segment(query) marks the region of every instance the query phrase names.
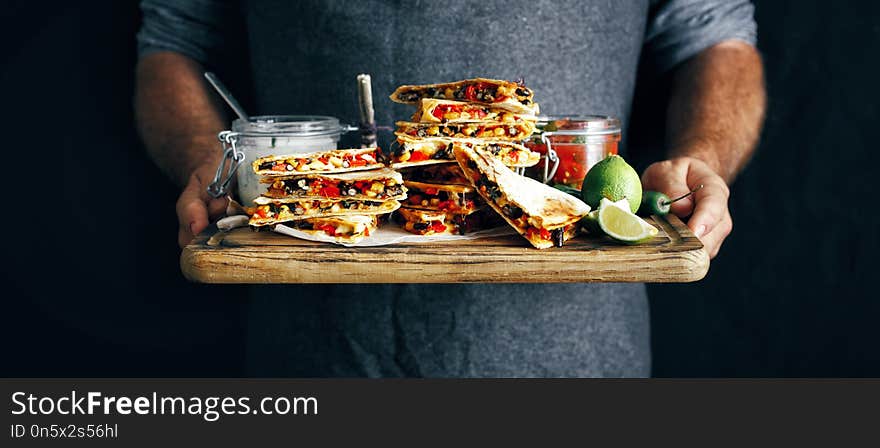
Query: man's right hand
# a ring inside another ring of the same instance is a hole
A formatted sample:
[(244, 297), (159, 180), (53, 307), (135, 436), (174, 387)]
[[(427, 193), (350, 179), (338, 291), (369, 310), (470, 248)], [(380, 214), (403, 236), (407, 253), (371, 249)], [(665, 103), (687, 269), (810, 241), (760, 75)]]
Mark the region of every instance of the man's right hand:
[(176, 204), (176, 210), (179, 222), (178, 243), (182, 249), (191, 242), (193, 238), (203, 230), (213, 221), (223, 216), (227, 206), (226, 198), (216, 199), (208, 195), (207, 188), (212, 181), (217, 167), (206, 164), (192, 173)]

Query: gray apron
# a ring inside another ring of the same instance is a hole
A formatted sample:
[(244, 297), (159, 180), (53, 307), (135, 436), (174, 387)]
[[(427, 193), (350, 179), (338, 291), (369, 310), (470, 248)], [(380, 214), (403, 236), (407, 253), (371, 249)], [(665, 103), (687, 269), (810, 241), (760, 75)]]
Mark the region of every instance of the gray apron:
[[(336, 116), (355, 123), (357, 116), (355, 76), (359, 73), (372, 74), (377, 123), (388, 125), (411, 116), (413, 107), (390, 103), (387, 97), (397, 85), (448, 81), (479, 76), (506, 79), (524, 78), (544, 113), (597, 113), (618, 116), (627, 121), (647, 15), (648, 1), (549, 2), (545, 1), (422, 2), (414, 1), (312, 1), (250, 0), (244, 5), (258, 114), (315, 114)], [(644, 284), (455, 284), (451, 285), (307, 285), (254, 287), (250, 304), (248, 358), (250, 376), (423, 376), (427, 377), (648, 376), (650, 372), (649, 316)], [(383, 148), (392, 140), (390, 132), (378, 139)]]

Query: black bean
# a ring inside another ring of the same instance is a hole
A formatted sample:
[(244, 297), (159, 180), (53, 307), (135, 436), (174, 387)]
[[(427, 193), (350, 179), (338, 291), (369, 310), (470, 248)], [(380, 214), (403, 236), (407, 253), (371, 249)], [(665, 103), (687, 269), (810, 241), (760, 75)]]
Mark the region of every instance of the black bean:
[(556, 247), (562, 247), (564, 244), (564, 228), (558, 228), (551, 231), (551, 236), (553, 240)]
[(515, 205), (507, 204), (502, 207), (502, 210), (506, 216), (514, 220), (520, 218), (523, 214), (523, 210)]
[(424, 230), (428, 228), (428, 224), (419, 222), (413, 224), (413, 228), (416, 230)]

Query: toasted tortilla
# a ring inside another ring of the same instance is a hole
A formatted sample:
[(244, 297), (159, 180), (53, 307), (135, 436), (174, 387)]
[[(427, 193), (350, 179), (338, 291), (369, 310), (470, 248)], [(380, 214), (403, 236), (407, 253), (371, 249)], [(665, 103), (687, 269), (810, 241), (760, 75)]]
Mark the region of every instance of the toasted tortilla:
[(528, 139), (535, 130), (535, 122), (529, 121), (513, 122), (509, 123), (497, 121), (466, 121), (468, 122), (444, 123), (429, 123), (397, 122), (397, 134), (403, 134), (410, 137), (422, 138), (437, 137), (458, 138), (472, 138), (488, 140), (511, 141), (522, 141)]
[(555, 241), (543, 239), (532, 233), (542, 230), (551, 232), (561, 229), (563, 233), (573, 235), (577, 228), (577, 222), (590, 211), (590, 206), (570, 195), (532, 179), (518, 175), (487, 153), (464, 145), (454, 145), (454, 154), (462, 170), (488, 204), (508, 222), (519, 233), (527, 238), (533, 246), (540, 249), (553, 246)]
[(437, 190), (458, 193), (471, 193), (475, 191), (472, 185), (450, 184), (429, 183), (413, 181), (404, 181), (404, 185), (421, 190), (432, 188)]
[[(262, 178), (260, 182), (272, 184), (263, 197), (277, 199), (289, 197), (300, 198), (329, 199), (359, 199), (377, 201), (406, 198), (406, 189), (403, 185), (401, 173), (384, 167), (377, 170), (352, 172), (332, 174), (311, 174)], [(372, 188), (377, 182), (378, 184), (376, 191)]]
[[(501, 160), (505, 165), (513, 167), (532, 167), (540, 161), (541, 155), (518, 143), (491, 139), (435, 137), (422, 138), (396, 133), (399, 150), (393, 153), (391, 167), (395, 169), (403, 169), (409, 167), (446, 163), (455, 161), (452, 151), (453, 143), (479, 147), (490, 152)], [(423, 154), (417, 161), (412, 161), (414, 152), (419, 152)]]
[[(279, 226), (285, 226), (312, 235), (325, 235), (340, 243), (353, 244), (359, 242), (376, 230), (378, 226), (378, 220), (376, 216), (364, 215), (352, 215), (348, 216), (304, 219), (303, 220), (289, 221), (276, 224)], [(329, 233), (327, 226), (333, 226), (333, 234)]]
[[(384, 166), (379, 160), (381, 150), (377, 147), (364, 148), (343, 149), (297, 154), (292, 154), (276, 156), (272, 155), (258, 158), (251, 164), (255, 173), (261, 176), (283, 176), (312, 173), (338, 173), (376, 169)], [(344, 166), (344, 161), (361, 159), (368, 162), (364, 165), (354, 167), (350, 162), (348, 167)], [(260, 167), (270, 163), (274, 166), (284, 165), (282, 170)], [(328, 163), (323, 163), (317, 159), (327, 158)], [(330, 163), (337, 160), (339, 161), (340, 166)], [(298, 162), (303, 160), (305, 165)]]
[(270, 179), (262, 178), (261, 182), (270, 184), (276, 180), (301, 179), (311, 179), (320, 178), (347, 181), (354, 181), (384, 179), (393, 179), (399, 182), (404, 182), (400, 174), (401, 173), (383, 166), (381, 168), (368, 171), (361, 171), (337, 173), (319, 173), (297, 174), (282, 176), (278, 176)]
[[(400, 202), (396, 200), (389, 200), (381, 202), (354, 200), (331, 200), (291, 198), (277, 199), (267, 198), (260, 196), (253, 201), (257, 204), (249, 222), (250, 226), (263, 226), (282, 222), (313, 218), (321, 218), (339, 216), (366, 215), (377, 215), (390, 213), (400, 207)], [(302, 209), (302, 213), (297, 213), (297, 209)]]
[(419, 85), (406, 85), (398, 87), (390, 96), (391, 101), (406, 104), (416, 104), (421, 98), (431, 98), (464, 101), (481, 103), (503, 108), (519, 113), (526, 113), (534, 115), (538, 113), (536, 105), (533, 100), (533, 93), (530, 89), (519, 83), (509, 81), (483, 78), (476, 78), (446, 83)]
[(447, 216), (445, 212), (433, 210), (427, 210), (409, 207), (400, 207), (396, 212), (405, 220), (412, 222), (423, 222), (436, 221), (445, 222)]
[(537, 116), (533, 113), (521, 114), (502, 108), (484, 104), (440, 99), (423, 98), (419, 102), (418, 106), (411, 119), (412, 122), (435, 123), (452, 123), (478, 120), (483, 121), (498, 121), (506, 123), (537, 120)]

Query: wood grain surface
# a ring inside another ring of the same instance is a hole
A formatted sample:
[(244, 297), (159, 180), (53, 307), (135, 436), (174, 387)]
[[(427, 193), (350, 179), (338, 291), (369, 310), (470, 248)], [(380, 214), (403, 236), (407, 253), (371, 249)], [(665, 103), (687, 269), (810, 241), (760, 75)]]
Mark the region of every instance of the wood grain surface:
[(622, 245), (606, 237), (582, 235), (568, 241), (564, 247), (536, 250), (519, 235), (447, 242), (394, 244), (389, 246), (352, 248), (302, 240), (268, 231), (255, 232), (248, 227), (221, 233), (213, 225), (183, 250), (180, 261), (183, 275), (192, 281), (207, 283), (443, 283), (476, 282), (556, 283), (573, 282), (691, 282), (703, 278), (709, 269), (709, 258), (701, 243), (676, 216), (650, 218), (660, 231), (653, 240), (639, 245)]

